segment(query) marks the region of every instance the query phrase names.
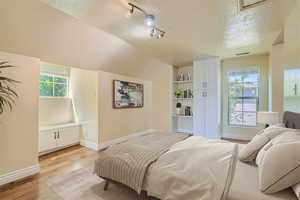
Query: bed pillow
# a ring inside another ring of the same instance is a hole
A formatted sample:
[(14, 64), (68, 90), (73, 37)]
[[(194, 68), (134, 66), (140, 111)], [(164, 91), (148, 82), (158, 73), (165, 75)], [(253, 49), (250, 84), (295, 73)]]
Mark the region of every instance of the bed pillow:
[(255, 161), (257, 154), (262, 147), (267, 144), (270, 140), (283, 133), (284, 132), (292, 130), (278, 125), (275, 126), (271, 126), (261, 131), (252, 139), (250, 143), (249, 143), (243, 148), (241, 150), (239, 154), (239, 159), (242, 161), (247, 162), (251, 162)]
[(300, 183), (296, 184), (298, 185), (293, 186), (293, 189), (298, 199), (300, 200)]
[(300, 136), (299, 132), (286, 132), (279, 136), (273, 139), (266, 145), (262, 148), (257, 157), (256, 161), (258, 165), (259, 177), (259, 187), (262, 192), (269, 194), (274, 193), (295, 185), (300, 182), (300, 158), (299, 154), (300, 150)]

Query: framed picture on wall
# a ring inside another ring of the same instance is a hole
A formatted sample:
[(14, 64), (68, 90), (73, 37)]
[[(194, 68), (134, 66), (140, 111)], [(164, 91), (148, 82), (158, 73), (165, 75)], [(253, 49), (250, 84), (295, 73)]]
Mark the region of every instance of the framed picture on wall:
[(134, 108), (140, 108), (144, 106), (144, 88), (142, 84), (135, 83), (124, 81), (117, 80), (113, 80), (113, 108), (117, 109)]

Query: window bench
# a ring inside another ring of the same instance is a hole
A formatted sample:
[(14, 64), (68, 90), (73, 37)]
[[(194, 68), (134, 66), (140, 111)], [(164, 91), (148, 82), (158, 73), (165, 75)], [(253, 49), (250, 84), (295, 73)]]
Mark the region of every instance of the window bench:
[(76, 123), (65, 123), (67, 124), (54, 125), (52, 126), (40, 127), (39, 132), (39, 154), (42, 155), (62, 149), (68, 147), (75, 145), (80, 143), (80, 124)]

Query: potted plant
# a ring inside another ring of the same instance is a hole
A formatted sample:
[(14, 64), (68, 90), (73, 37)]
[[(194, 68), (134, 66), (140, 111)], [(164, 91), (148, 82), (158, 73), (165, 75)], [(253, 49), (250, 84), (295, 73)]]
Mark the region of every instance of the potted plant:
[(178, 89), (175, 89), (174, 93), (177, 99), (178, 97), (179, 99), (180, 95), (182, 95), (183, 91), (182, 90), (177, 88)]
[(8, 62), (0, 62), (0, 114), (2, 114), (5, 110), (9, 110), (11, 111), (15, 102), (15, 101), (18, 96), (17, 93), (10, 87), (14, 84), (19, 82), (2, 75), (1, 74), (3, 70), (4, 69), (14, 67), (14, 66), (8, 64)]
[(180, 115), (181, 114), (181, 110), (182, 104), (178, 102), (176, 105), (176, 115)]

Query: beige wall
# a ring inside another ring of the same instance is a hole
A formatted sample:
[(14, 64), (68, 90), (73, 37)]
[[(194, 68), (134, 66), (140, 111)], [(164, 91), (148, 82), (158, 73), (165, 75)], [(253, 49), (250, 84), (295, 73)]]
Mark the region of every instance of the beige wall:
[(7, 112), (1, 115), (0, 116), (0, 176), (13, 171), (25, 168), (38, 164), (38, 115), (39, 83), (38, 85), (39, 77), (39, 67), (40, 63), (39, 59), (22, 56), (0, 52), (0, 61), (8, 61), (13, 65), (17, 66), (17, 68), (12, 68), (8, 70), (5, 70), (4, 74), (12, 78), (20, 81), (21, 83), (16, 85), (16, 90), (19, 96), (12, 112)]
[[(152, 128), (151, 125), (152, 92), (152, 85), (150, 81), (146, 81), (139, 79), (110, 73), (100, 71), (98, 72), (99, 100), (99, 112), (100, 116), (99, 120), (100, 134), (99, 143), (105, 142), (111, 140), (125, 136), (135, 133), (148, 130)], [(113, 87), (113, 80), (119, 80), (139, 83), (144, 85), (144, 108), (120, 109), (113, 109), (112, 105)]]
[(171, 131), (172, 123), (171, 119), (172, 111), (172, 102), (171, 104), (172, 98), (172, 77), (173, 75), (172, 66), (164, 63), (157, 60), (154, 60), (143, 67), (141, 70), (134, 73), (132, 75), (141, 79), (147, 80), (152, 82), (152, 109), (151, 113), (152, 123), (151, 127), (156, 130), (165, 131)]
[(108, 71), (114, 73), (119, 73), (129, 75), (145, 65), (152, 57), (146, 54), (139, 49), (125, 41), (113, 35), (99, 29), (91, 25), (84, 23), (73, 17), (51, 7), (39, 0), (28, 0), (24, 1), (16, 0), (2, 0), (0, 8), (0, 23), (4, 28), (0, 28), (0, 50), (39, 58), (43, 61), (68, 66), (90, 69)]
[(98, 144), (99, 132), (98, 128), (99, 120), (99, 112), (100, 112), (98, 104), (98, 73), (94, 71), (91, 71), (74, 68), (71, 68), (70, 81), (70, 94), (73, 101), (76, 119), (77, 122), (81, 123), (82, 133), (81, 138), (82, 140), (92, 142)]
[(300, 25), (299, 21), (300, 17), (300, 0), (296, 0), (296, 4), (293, 9), (290, 15), (286, 20), (284, 30), (284, 63), (285, 67), (290, 67), (288, 68), (295, 67), (299, 67), (300, 65)]
[(41, 97), (39, 101), (39, 123), (40, 127), (60, 124), (74, 122), (74, 117), (72, 99), (70, 98), (47, 98)]
[(229, 69), (244, 67), (252, 67), (256, 66), (260, 68), (261, 78), (261, 85), (260, 96), (259, 111), (268, 111), (268, 77), (269, 59), (269, 55), (255, 55), (253, 56), (247, 56), (229, 59), (227, 59), (222, 61), (222, 92), (223, 90), (222, 97), (222, 120), (223, 124), (222, 127), (223, 137), (235, 137), (244, 139), (248, 139), (253, 137), (261, 127), (255, 128), (237, 128), (229, 127), (227, 122), (228, 120), (228, 100), (225, 95), (228, 87), (227, 82), (227, 73)]
[(296, 68), (294, 67), (300, 68), (300, 25), (299, 21), (300, 17), (300, 0), (296, 0), (296, 5), (293, 9), (289, 17), (287, 18), (284, 29), (284, 43), (282, 44), (273, 46), (270, 55), (270, 65), (272, 88), (271, 109), (276, 112), (283, 113), (283, 107), (284, 77), (284, 70), (288, 68)]
[(280, 113), (280, 116), (282, 116), (283, 110), (283, 104), (284, 76), (284, 70), (285, 66), (284, 61), (284, 54), (283, 56), (284, 50), (284, 44), (280, 44), (272, 47), (272, 48), (269, 59), (270, 82), (270, 97), (269, 101), (270, 107), (269, 111), (278, 112)]

